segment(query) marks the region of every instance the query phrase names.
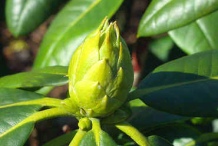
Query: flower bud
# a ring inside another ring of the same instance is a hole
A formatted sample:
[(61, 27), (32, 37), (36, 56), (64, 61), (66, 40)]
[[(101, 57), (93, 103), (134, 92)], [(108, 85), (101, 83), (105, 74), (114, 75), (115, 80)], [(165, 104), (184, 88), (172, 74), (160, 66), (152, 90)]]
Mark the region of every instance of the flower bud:
[(91, 120), (86, 117), (85, 118), (79, 119), (79, 121), (78, 125), (79, 129), (84, 130), (82, 131), (87, 131), (91, 130), (92, 126)]
[(133, 71), (131, 63), (131, 58), (127, 46), (119, 34), (119, 30), (115, 22), (109, 24), (107, 19), (105, 19), (96, 31), (88, 36), (85, 40), (77, 49), (73, 55), (70, 63), (68, 72), (69, 80), (69, 92), (72, 103), (73, 102), (79, 107), (81, 116), (92, 117), (103, 117), (108, 115), (112, 113), (122, 105), (126, 100), (128, 94), (133, 82)]

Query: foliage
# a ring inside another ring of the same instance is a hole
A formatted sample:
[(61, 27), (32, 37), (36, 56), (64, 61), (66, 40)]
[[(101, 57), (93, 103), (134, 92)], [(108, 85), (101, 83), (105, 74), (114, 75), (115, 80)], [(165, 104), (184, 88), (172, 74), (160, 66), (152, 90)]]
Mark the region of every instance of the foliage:
[[(65, 116), (74, 117), (78, 119), (78, 129), (54, 139), (44, 145), (67, 145), (65, 144), (84, 146), (88, 145), (92, 146), (99, 145), (141, 145), (160, 146), (183, 145), (187, 146), (196, 145), (216, 145), (218, 140), (218, 136), (215, 130), (218, 124), (211, 125), (216, 122), (218, 102), (218, 84), (217, 80), (218, 72), (217, 68), (218, 64), (218, 54), (216, 37), (218, 33), (216, 30), (218, 4), (218, 0), (209, 0), (205, 1), (199, 0), (184, 0), (180, 1), (170, 0), (152, 0), (140, 21), (137, 37), (148, 37), (152, 40), (149, 45), (151, 52), (166, 63), (157, 67), (142, 80), (139, 85), (129, 92), (127, 100), (108, 113), (94, 116), (90, 113), (87, 117), (75, 108), (75, 102), (72, 102), (75, 95), (70, 93), (71, 98), (61, 99), (48, 97), (41, 89), (45, 87), (52, 87), (65, 85), (72, 82), (77, 71), (68, 71), (68, 66), (72, 55), (76, 54), (74, 52), (87, 36), (91, 32), (97, 28), (105, 17), (110, 18), (117, 12), (124, 0), (71, 0), (67, 1), (53, 0), (43, 1), (7, 0), (6, 7), (6, 17), (8, 28), (15, 37), (26, 35), (32, 31), (54, 12), (60, 10), (55, 17), (43, 39), (37, 56), (32, 71), (0, 77), (0, 143), (6, 146), (14, 145), (21, 146), (25, 143), (32, 131), (35, 123), (46, 119)], [(178, 45), (178, 48), (187, 53), (186, 56), (170, 61), (168, 58), (174, 43)], [(82, 62), (88, 58), (90, 54), (86, 54), (75, 59)], [(92, 88), (86, 79), (86, 84), (82, 90)], [(203, 130), (202, 125), (208, 125), (212, 127), (210, 130)], [(114, 70), (112, 67), (117, 66), (113, 64), (110, 71), (107, 75), (110, 76)], [(103, 78), (94, 72), (97, 81)], [(128, 68), (129, 62), (120, 67)], [(89, 64), (88, 59), (82, 67)], [(72, 85), (69, 84), (71, 93), (72, 91)], [(115, 41), (111, 38), (113, 47)], [(64, 8), (59, 8), (61, 3)], [(109, 79), (113, 83), (113, 77)], [(112, 88), (107, 90), (116, 90)], [(94, 103), (88, 103), (90, 106)], [(112, 60), (116, 63), (120, 62)], [(80, 106), (77, 102), (76, 106)], [(87, 101), (96, 102), (91, 100)]]

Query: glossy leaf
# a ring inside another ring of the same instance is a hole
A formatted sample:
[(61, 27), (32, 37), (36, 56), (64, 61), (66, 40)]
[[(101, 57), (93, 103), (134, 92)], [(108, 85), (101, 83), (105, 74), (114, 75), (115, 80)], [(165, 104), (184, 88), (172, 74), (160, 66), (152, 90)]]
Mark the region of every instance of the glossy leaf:
[(57, 146), (61, 146), (68, 145), (76, 133), (76, 131), (73, 131), (62, 135), (58, 137), (53, 139), (42, 146), (55, 146), (53, 145)]
[(50, 66), (52, 67), (47, 67), (39, 69), (34, 69), (32, 70), (40, 73), (42, 73), (54, 74), (61, 75), (65, 75), (66, 76), (67, 75), (68, 67), (69, 66)]
[(207, 50), (217, 49), (218, 43), (217, 39), (216, 39), (218, 35), (218, 31), (216, 31), (218, 23), (217, 21), (218, 17), (218, 11), (215, 12), (200, 19), (199, 19), (192, 23), (183, 27), (170, 31), (169, 34), (171, 37), (180, 48), (185, 52), (189, 54), (191, 54)]
[[(33, 127), (33, 124), (38, 121), (52, 117), (63, 116), (69, 115), (69, 111), (68, 113), (65, 109), (57, 108), (53, 108), (37, 112), (43, 105), (45, 103), (41, 103), (41, 105), (24, 105), (8, 107), (0, 107), (0, 124), (1, 122), (0, 129), (0, 141), (5, 143), (5, 145), (10, 144), (15, 144), (18, 146), (22, 146), (28, 137)], [(22, 135), (21, 134), (23, 135), (18, 137), (18, 135)]]
[(152, 135), (153, 136), (149, 136), (148, 139), (149, 142), (151, 146), (173, 146), (171, 143), (164, 139), (158, 136)]
[(67, 83), (68, 82), (68, 78), (66, 77), (67, 71), (67, 67), (55, 66), (57, 67), (50, 67), (42, 69), (32, 71), (28, 72), (24, 72), (12, 75), (5, 76), (1, 78), (0, 79), (0, 87), (15, 88), (29, 88), (33, 87), (50, 86), (62, 85)]
[(147, 36), (156, 35), (162, 33), (178, 28), (194, 21), (200, 18), (217, 10), (218, 10), (218, 1), (216, 0), (209, 0), (205, 1), (199, 0), (168, 0), (153, 0), (144, 14), (141, 20), (140, 25), (138, 31), (138, 35), (139, 37), (143, 36)]
[(25, 142), (31, 132), (33, 128), (34, 124), (33, 122), (29, 122), (19, 126), (13, 129), (12, 127), (13, 127), (29, 116), (37, 111), (42, 106), (38, 106), (34, 105), (35, 106), (19, 106), (7, 108), (1, 108), (0, 111), (0, 140), (2, 144), (7, 145), (15, 145), (20, 146), (24, 145)]
[[(99, 133), (95, 133), (92, 129), (91, 131), (87, 132), (84, 136), (79, 145), (80, 146), (88, 146), (86, 145), (93, 146), (98, 146), (96, 145), (103, 146), (117, 146), (117, 145), (109, 135), (105, 132), (103, 130), (99, 131), (97, 132)], [(98, 140), (95, 139), (97, 138)], [(99, 139), (99, 144), (98, 142)]]
[(36, 68), (55, 65), (68, 65), (72, 55), (75, 50), (78, 46), (90, 32), (97, 28), (101, 21), (107, 16), (109, 18), (114, 14), (121, 4), (123, 0), (109, 0), (111, 1), (105, 0), (72, 0), (63, 8), (52, 23), (49, 29), (44, 38), (34, 64), (35, 69)]
[(90, 146), (115, 146), (117, 145), (109, 135), (109, 134), (102, 130), (101, 128), (101, 124), (99, 119), (94, 118), (90, 118), (90, 119), (92, 123), (92, 129), (87, 132), (80, 129), (79, 129), (72, 142), (71, 143), (72, 145), (85, 146), (89, 145)]
[(163, 112), (159, 111), (145, 105), (143, 102), (138, 99), (130, 102), (131, 107), (132, 111), (132, 115), (131, 116), (128, 120), (133, 126), (142, 131), (144, 131), (156, 128), (161, 126), (179, 122), (182, 122), (189, 119), (188, 117), (179, 116)]
[(188, 116), (199, 116), (212, 117), (218, 115), (217, 109), (218, 105), (218, 100), (217, 96), (218, 84), (217, 78), (218, 74), (217, 66), (218, 66), (218, 50), (213, 50), (211, 51), (203, 52), (181, 58), (170, 62), (158, 67), (149, 75), (141, 82), (138, 89), (130, 93), (130, 98), (135, 98), (139, 97), (149, 106), (155, 108), (159, 110), (181, 115)]
[(201, 135), (201, 132), (195, 128), (185, 124), (173, 124), (166, 126), (156, 129), (153, 130), (146, 134), (153, 135), (157, 135), (163, 138), (173, 144), (173, 146), (186, 146), (186, 144), (197, 138)]
[(18, 102), (31, 100), (38, 99), (43, 97), (42, 95), (32, 92), (16, 89), (4, 88), (0, 88), (0, 106), (1, 106), (9, 104), (17, 103)]
[(50, 16), (54, 10), (57, 10), (60, 5), (60, 4), (64, 2), (63, 0), (36, 0), (38, 1), (32, 0), (7, 0), (6, 7), (6, 18), (8, 27), (12, 34), (15, 36), (25, 35), (31, 32), (41, 24), (44, 20)]
[(29, 137), (29, 136), (31, 133), (34, 126), (34, 124), (35, 123), (31, 122), (29, 123), (28, 123), (17, 128), (11, 132), (3, 136), (0, 135), (0, 140), (2, 145), (3, 144), (6, 146), (16, 145), (17, 146), (23, 146)]

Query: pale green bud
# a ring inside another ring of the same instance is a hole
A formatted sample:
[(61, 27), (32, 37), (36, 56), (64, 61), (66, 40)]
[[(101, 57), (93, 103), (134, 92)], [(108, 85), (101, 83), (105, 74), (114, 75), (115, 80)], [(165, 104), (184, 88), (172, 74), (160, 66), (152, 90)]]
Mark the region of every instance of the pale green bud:
[(85, 118), (79, 119), (79, 121), (78, 125), (79, 129), (84, 130), (82, 131), (87, 131), (91, 130), (92, 126), (91, 120), (86, 117)]
[(69, 80), (69, 90), (71, 101), (75, 103), (79, 108), (82, 116), (93, 117), (103, 117), (108, 115), (112, 113), (116, 110), (126, 101), (127, 95), (132, 85), (133, 81), (133, 71), (131, 63), (131, 59), (128, 48), (123, 40), (120, 36), (118, 27), (117, 27), (116, 23), (108, 23), (108, 20), (104, 20), (100, 26), (95, 32), (88, 36), (85, 40), (77, 49), (73, 55), (70, 63), (68, 72)]

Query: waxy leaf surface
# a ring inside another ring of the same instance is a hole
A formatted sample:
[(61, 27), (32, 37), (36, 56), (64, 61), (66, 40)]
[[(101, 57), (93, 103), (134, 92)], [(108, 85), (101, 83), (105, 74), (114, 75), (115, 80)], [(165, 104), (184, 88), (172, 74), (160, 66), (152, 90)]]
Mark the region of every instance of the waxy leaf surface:
[(8, 27), (12, 34), (15, 36), (25, 35), (31, 32), (36, 28), (47, 18), (60, 6), (60, 4), (64, 2), (66, 0), (7, 0), (6, 7), (6, 18)]
[(72, 55), (75, 50), (88, 34), (96, 28), (97, 28), (101, 21), (107, 16), (109, 18), (114, 14), (121, 4), (123, 0), (109, 0), (111, 1), (105, 0), (73, 0), (68, 2), (62, 10), (61, 10), (53, 21), (46, 34), (40, 47), (38, 54), (34, 63), (34, 67), (37, 68), (48, 66), (57, 65), (68, 65), (70, 61)]
[(68, 81), (68, 79), (66, 75), (67, 73), (67, 67), (56, 66), (54, 67), (50, 67), (42, 69), (35, 70), (28, 72), (24, 72), (12, 75), (5, 76), (1, 78), (0, 79), (0, 87), (15, 88), (30, 88), (34, 87), (51, 86), (62, 85), (67, 83)]
[(181, 122), (189, 119), (191, 118), (175, 115), (171, 114), (153, 109), (154, 108), (149, 107), (143, 103), (143, 102), (138, 99), (130, 102), (132, 113), (132, 114), (128, 120), (129, 123), (138, 129), (142, 131), (151, 130), (149, 129), (154, 129), (161, 126), (178, 122)]
[(6, 108), (0, 108), (0, 140), (2, 144), (7, 145), (13, 145), (20, 146), (24, 145), (32, 130), (34, 125), (34, 123), (32, 122), (25, 123), (19, 126), (15, 127), (15, 126), (23, 120), (37, 111), (41, 106), (32, 105), (30, 106), (18, 106)]
[(33, 92), (16, 89), (6, 88), (0, 88), (0, 106), (11, 104), (24, 101), (32, 100), (40, 98), (44, 97), (43, 96), (39, 94)]
[(117, 145), (113, 140), (107, 133), (102, 130), (98, 131), (99, 132), (95, 132), (92, 130), (88, 132), (84, 135), (84, 136), (79, 145), (80, 146), (85, 146), (89, 145), (90, 146), (97, 146), (95, 145), (104, 146), (117, 146)]
[(216, 0), (206, 0), (208, 1), (197, 0), (153, 0), (144, 14), (141, 20), (140, 25), (138, 31), (138, 35), (139, 37), (144, 36), (148, 36), (160, 34), (180, 27), (188, 24), (200, 18), (217, 10), (218, 10), (218, 1)]
[(139, 87), (134, 91), (130, 94), (130, 98), (140, 98), (143, 102), (149, 106), (165, 112), (187, 116), (213, 117), (218, 115), (218, 110), (217, 112), (218, 104), (218, 91), (218, 79), (217, 81), (218, 74), (218, 51), (216, 50), (209, 51), (198, 53), (175, 60), (158, 67), (140, 83)]
[(182, 50), (188, 54), (191, 54), (199, 52), (208, 50), (217, 49), (218, 43), (217, 39), (218, 33), (217, 29), (218, 23), (217, 18), (218, 20), (218, 11), (215, 12), (200, 19), (198, 19), (190, 24), (187, 25), (183, 27), (170, 31), (169, 34), (171, 37), (175, 42)]

